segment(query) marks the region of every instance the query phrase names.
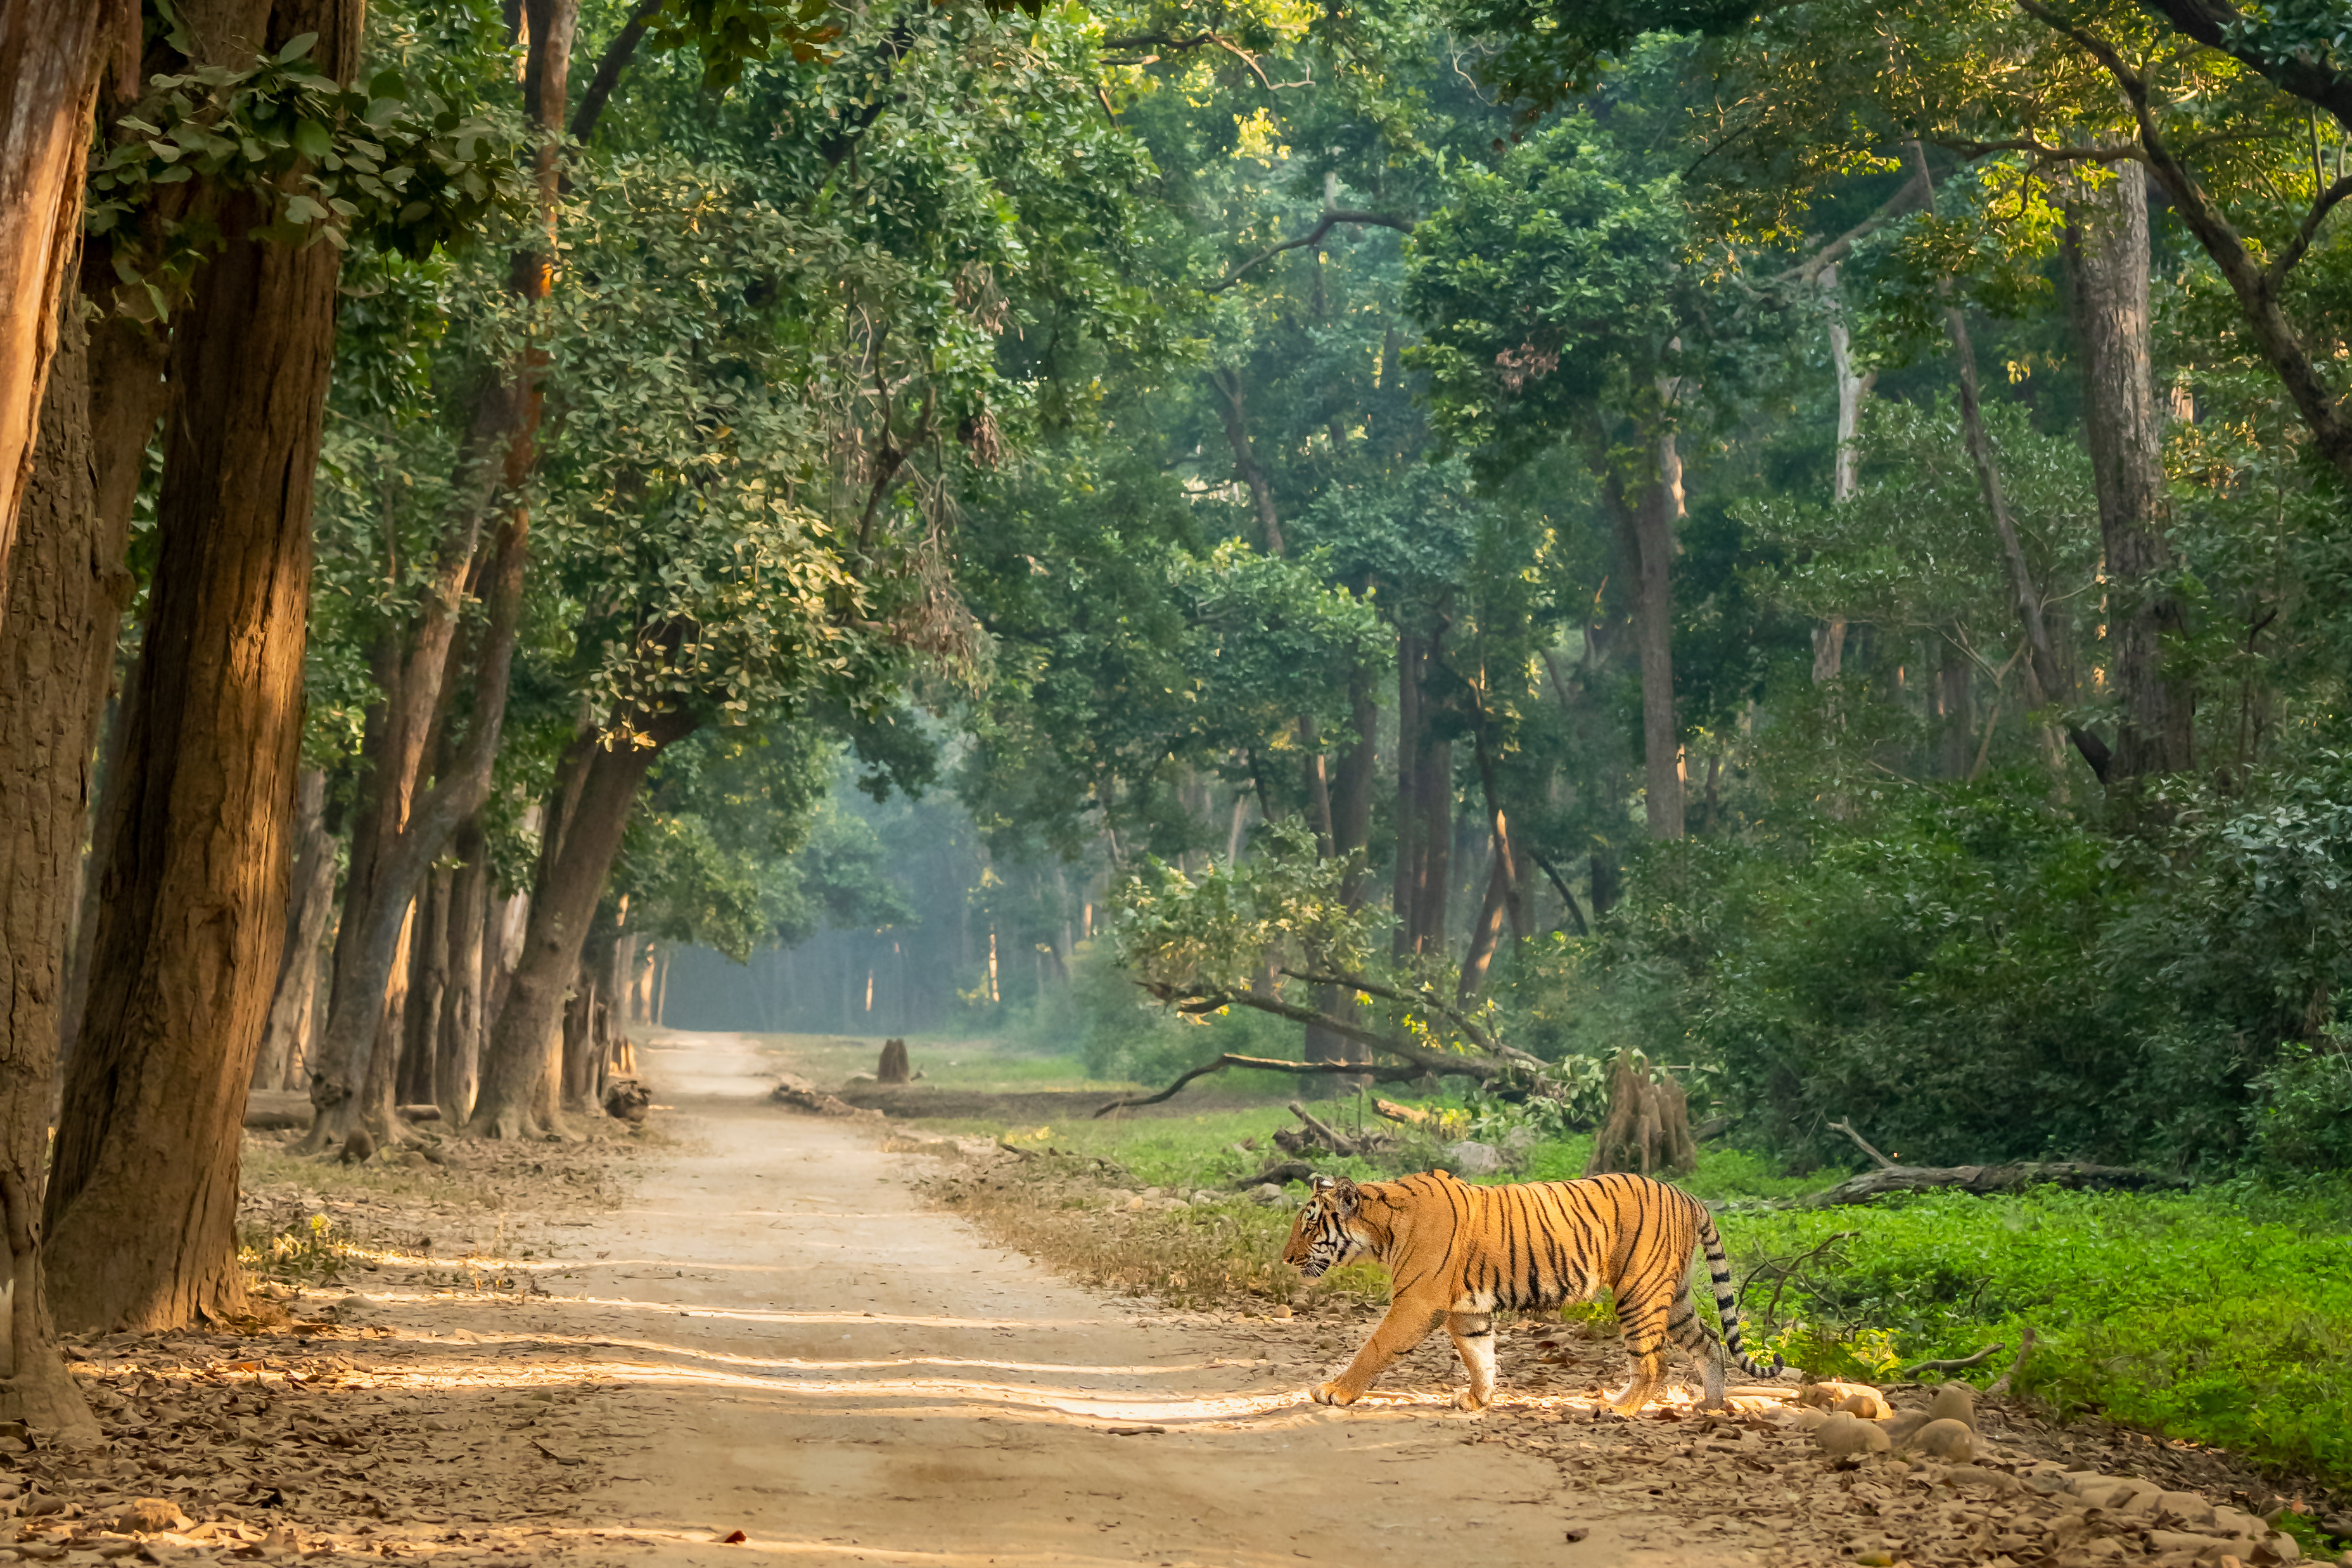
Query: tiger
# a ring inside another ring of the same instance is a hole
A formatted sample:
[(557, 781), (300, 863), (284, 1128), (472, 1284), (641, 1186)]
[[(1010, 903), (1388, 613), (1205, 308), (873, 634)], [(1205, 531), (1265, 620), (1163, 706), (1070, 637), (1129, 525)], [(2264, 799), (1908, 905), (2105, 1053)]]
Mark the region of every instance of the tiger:
[(1668, 1339), (1702, 1358), (1708, 1408), (1721, 1404), (1723, 1374), (1714, 1340), (1692, 1307), (1686, 1277), (1695, 1244), (1706, 1250), (1727, 1357), (1759, 1380), (1776, 1377), (1785, 1365), (1776, 1354), (1769, 1370), (1745, 1354), (1726, 1254), (1711, 1217), (1701, 1203), (1674, 1186), (1628, 1173), (1485, 1187), (1468, 1185), (1441, 1169), (1379, 1183), (1317, 1176), (1284, 1249), (1283, 1259), (1310, 1280), (1359, 1257), (1371, 1256), (1388, 1270), (1391, 1283), (1391, 1309), (1344, 1371), (1311, 1390), (1315, 1403), (1343, 1406), (1356, 1402), (1396, 1357), (1412, 1350), (1443, 1319), (1471, 1381), (1454, 1403), (1465, 1410), (1482, 1410), (1493, 1398), (1496, 1359), (1491, 1314), (1500, 1308), (1545, 1312), (1611, 1290), (1630, 1360), (1630, 1381), (1606, 1402), (1628, 1416), (1651, 1399), (1665, 1375)]

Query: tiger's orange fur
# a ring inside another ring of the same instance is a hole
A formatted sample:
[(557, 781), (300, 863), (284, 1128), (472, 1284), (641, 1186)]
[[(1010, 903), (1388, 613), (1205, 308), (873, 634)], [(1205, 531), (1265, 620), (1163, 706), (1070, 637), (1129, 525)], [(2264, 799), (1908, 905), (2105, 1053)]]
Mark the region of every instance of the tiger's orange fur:
[(1700, 1203), (1675, 1187), (1633, 1174), (1480, 1187), (1437, 1171), (1373, 1184), (1318, 1177), (1285, 1247), (1284, 1259), (1310, 1279), (1359, 1256), (1370, 1256), (1388, 1269), (1391, 1282), (1391, 1310), (1343, 1373), (1312, 1391), (1318, 1403), (1347, 1405), (1362, 1396), (1385, 1367), (1444, 1322), (1472, 1381), (1457, 1403), (1473, 1411), (1491, 1402), (1496, 1370), (1492, 1315), (1496, 1310), (1549, 1311), (1611, 1291), (1631, 1362), (1630, 1382), (1608, 1402), (1628, 1415), (1650, 1399), (1664, 1377), (1667, 1341), (1698, 1354), (1706, 1364), (1708, 1403), (1720, 1399), (1721, 1373), (1713, 1338), (1692, 1307), (1686, 1278), (1695, 1246), (1706, 1253), (1727, 1357), (1755, 1377), (1776, 1375), (1744, 1354), (1725, 1254), (1713, 1220)]

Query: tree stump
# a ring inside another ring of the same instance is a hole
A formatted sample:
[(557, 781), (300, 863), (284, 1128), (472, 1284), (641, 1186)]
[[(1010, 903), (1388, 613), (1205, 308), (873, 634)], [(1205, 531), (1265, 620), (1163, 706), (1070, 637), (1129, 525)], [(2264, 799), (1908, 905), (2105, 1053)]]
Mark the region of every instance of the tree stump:
[(1632, 1052), (1623, 1052), (1614, 1062), (1609, 1108), (1584, 1174), (1589, 1176), (1610, 1172), (1631, 1172), (1646, 1176), (1687, 1174), (1696, 1167), (1696, 1145), (1689, 1124), (1686, 1093), (1668, 1074), (1654, 1073)]
[(907, 1047), (903, 1039), (894, 1038), (887, 1040), (881, 1052), (876, 1076), (878, 1083), (884, 1085), (902, 1085), (911, 1082), (911, 1069)]

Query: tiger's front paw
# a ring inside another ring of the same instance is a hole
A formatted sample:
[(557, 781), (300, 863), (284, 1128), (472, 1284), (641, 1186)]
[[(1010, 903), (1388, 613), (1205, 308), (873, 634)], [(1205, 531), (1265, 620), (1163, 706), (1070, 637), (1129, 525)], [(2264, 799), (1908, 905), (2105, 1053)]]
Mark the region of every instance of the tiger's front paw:
[(1484, 1410), (1489, 1403), (1488, 1399), (1471, 1390), (1465, 1389), (1457, 1394), (1454, 1402), (1456, 1406), (1464, 1411), (1475, 1413)]
[(1354, 1403), (1358, 1395), (1345, 1388), (1339, 1381), (1329, 1381), (1317, 1385), (1311, 1392), (1311, 1399), (1319, 1405), (1346, 1406)]

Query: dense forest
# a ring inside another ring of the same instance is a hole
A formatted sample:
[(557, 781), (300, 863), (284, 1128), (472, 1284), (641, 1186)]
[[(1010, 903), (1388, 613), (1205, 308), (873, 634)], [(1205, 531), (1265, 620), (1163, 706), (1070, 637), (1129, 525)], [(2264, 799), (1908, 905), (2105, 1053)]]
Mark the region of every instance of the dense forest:
[(1530, 5), (1522, 0), (1171, 0), (1099, 8), (765, 0), (5, 0), (0, 6), (0, 1209), (12, 1255), (5, 1415), (84, 1422), (51, 1336), (234, 1315), (236, 1141), (249, 1090), (307, 1090), (314, 1152), (408, 1136), (407, 1104), (485, 1138), (558, 1135), (596, 1104), (632, 1022), (1027, 1034), (1154, 1085), (1224, 1051), (1396, 1081), (1447, 1074), (1589, 1121), (1621, 1052), (1678, 1073), (1716, 1124), (1793, 1169), (1853, 1156), (1836, 1122), (1930, 1162), (2060, 1155), (2269, 1180), (2352, 1165), (2352, 1060), (2338, 1007), (2352, 963), (2352, 535), (2347, 532), (2352, 84), (2332, 12), (2192, 0)]

